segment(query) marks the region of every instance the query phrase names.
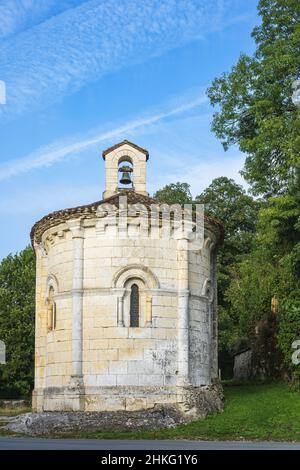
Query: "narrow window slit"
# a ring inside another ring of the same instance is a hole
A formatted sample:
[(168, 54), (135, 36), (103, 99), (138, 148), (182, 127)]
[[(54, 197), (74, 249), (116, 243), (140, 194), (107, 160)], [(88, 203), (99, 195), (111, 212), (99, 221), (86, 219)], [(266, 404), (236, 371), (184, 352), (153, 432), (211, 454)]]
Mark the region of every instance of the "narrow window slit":
[(138, 327), (139, 325), (139, 287), (135, 284), (134, 283), (131, 287), (130, 302), (130, 327)]

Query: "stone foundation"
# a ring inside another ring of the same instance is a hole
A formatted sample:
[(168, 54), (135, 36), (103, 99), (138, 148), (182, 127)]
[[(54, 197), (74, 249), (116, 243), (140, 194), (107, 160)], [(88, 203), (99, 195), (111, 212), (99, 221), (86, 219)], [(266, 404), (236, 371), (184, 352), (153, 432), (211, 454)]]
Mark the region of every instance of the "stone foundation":
[(12, 432), (23, 433), (38, 436), (58, 434), (65, 433), (103, 431), (123, 431), (145, 429), (160, 429), (173, 428), (178, 424), (186, 422), (181, 413), (175, 409), (170, 407), (154, 410), (133, 411), (95, 412), (57, 412), (27, 413), (11, 419), (4, 428)]
[(86, 412), (135, 411), (156, 409), (162, 407), (172, 407), (185, 416), (193, 419), (204, 418), (208, 412), (223, 409), (223, 394), (221, 385), (216, 384), (211, 386), (195, 387), (89, 387), (80, 389), (68, 388), (49, 388), (41, 390), (35, 390), (33, 394), (33, 410), (37, 412), (54, 411), (82, 411)]
[[(147, 388), (123, 387), (119, 388), (109, 387), (104, 387), (99, 390), (88, 389), (79, 397), (73, 397), (68, 390), (48, 389), (44, 396), (34, 392), (34, 405), (35, 409), (42, 412), (25, 414), (15, 418), (6, 426), (9, 431), (38, 435), (84, 431), (115, 431), (143, 429), (159, 429), (172, 428), (179, 424), (185, 423), (198, 419), (204, 419), (209, 412), (223, 410), (223, 394), (222, 387), (218, 384), (203, 387), (161, 388)], [(76, 409), (78, 403), (82, 404), (83, 410)], [(57, 406), (61, 406), (61, 411), (57, 411)], [(72, 405), (75, 412), (70, 412)], [(45, 409), (40, 409), (43, 403)]]

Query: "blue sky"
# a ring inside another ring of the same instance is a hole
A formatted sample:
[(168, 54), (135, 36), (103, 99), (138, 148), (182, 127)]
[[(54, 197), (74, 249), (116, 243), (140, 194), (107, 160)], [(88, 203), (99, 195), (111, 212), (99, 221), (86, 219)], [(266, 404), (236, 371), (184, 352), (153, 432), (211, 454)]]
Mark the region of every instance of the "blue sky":
[(0, 207), (1, 229), (0, 258), (24, 248), (29, 241), (29, 231), (34, 222), (54, 210), (101, 200), (104, 182), (104, 166), (101, 156), (102, 150), (124, 139), (129, 139), (148, 149), (150, 153), (148, 165), (148, 189), (150, 193), (170, 182), (185, 181), (191, 184), (193, 194), (197, 195), (216, 177), (226, 175), (245, 185), (239, 173), (245, 159), (236, 147), (224, 152), (221, 144), (209, 130), (213, 111), (204, 93), (213, 78), (229, 70), (236, 62), (241, 52), (251, 53), (255, 47), (249, 34), (258, 20), (255, 0), (0, 0), (0, 79), (6, 84), (6, 104), (0, 106)]

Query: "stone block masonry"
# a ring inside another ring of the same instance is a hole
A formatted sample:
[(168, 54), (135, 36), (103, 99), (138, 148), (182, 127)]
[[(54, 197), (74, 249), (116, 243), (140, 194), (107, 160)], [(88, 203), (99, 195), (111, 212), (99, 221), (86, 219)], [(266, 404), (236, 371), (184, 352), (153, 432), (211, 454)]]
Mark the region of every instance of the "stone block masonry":
[[(148, 410), (163, 406), (171, 406), (179, 412), (201, 417), (203, 409), (219, 409), (221, 405), (215, 386), (217, 378), (217, 313), (215, 263), (217, 248), (222, 238), (222, 227), (215, 222), (205, 218), (204, 243), (200, 250), (188, 250), (189, 237), (185, 234), (180, 237), (171, 230), (168, 236), (159, 221), (155, 227), (157, 237), (153, 239), (148, 225), (150, 206), (157, 203), (146, 193), (146, 164), (149, 152), (126, 141), (105, 151), (106, 179), (105, 199), (94, 204), (56, 212), (45, 217), (34, 226), (31, 234), (37, 260), (36, 310), (35, 385), (33, 396), (33, 408), (37, 411), (71, 411), (102, 412)], [(120, 163), (127, 160), (132, 164), (134, 187), (126, 191), (118, 188), (118, 168)], [(129, 210), (125, 220), (120, 218), (120, 211), (124, 215), (123, 199), (126, 195)], [(118, 233), (122, 224), (122, 236)]]

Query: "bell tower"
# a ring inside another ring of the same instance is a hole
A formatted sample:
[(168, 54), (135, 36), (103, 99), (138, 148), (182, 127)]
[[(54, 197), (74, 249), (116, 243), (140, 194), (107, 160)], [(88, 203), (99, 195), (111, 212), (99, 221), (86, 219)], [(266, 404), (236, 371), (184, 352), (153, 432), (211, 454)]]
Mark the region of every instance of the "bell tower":
[(149, 157), (148, 151), (131, 142), (125, 140), (105, 150), (102, 155), (105, 162), (105, 190), (103, 193), (103, 198), (105, 199), (117, 193), (123, 189), (131, 189), (140, 194), (148, 196), (148, 192), (146, 190), (146, 163)]

